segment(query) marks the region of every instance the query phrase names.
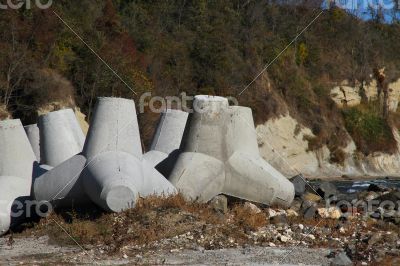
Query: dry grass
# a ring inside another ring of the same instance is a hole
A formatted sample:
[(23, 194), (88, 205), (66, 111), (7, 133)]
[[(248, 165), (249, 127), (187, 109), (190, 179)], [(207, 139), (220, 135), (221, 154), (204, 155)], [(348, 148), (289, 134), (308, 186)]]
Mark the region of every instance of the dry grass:
[(386, 257), (381, 261), (379, 261), (379, 265), (382, 266), (389, 266), (400, 265), (400, 258), (398, 257), (386, 256), (388, 257)]
[(4, 105), (0, 105), (0, 121), (3, 120), (10, 119), (11, 117), (10, 113), (8, 112), (6, 107)]
[[(278, 239), (278, 234), (285, 234), (286, 230), (285, 226), (269, 224), (266, 210), (261, 207), (259, 214), (245, 206), (245, 202), (241, 201), (230, 202), (228, 211), (224, 214), (214, 210), (211, 205), (185, 201), (182, 195), (167, 197), (151, 197), (139, 200), (135, 208), (116, 214), (107, 214), (97, 211), (88, 213), (66, 212), (55, 213), (32, 228), (26, 230), (20, 235), (14, 237), (48, 235), (51, 243), (61, 245), (76, 245), (76, 241), (86, 249), (106, 251), (105, 255), (117, 256), (123, 253), (133, 257), (137, 254), (151, 253), (157, 250), (165, 250), (190, 249), (202, 247), (208, 250), (214, 249), (242, 247), (246, 245), (269, 246), (271, 242), (281, 246), (293, 245), (294, 242), (283, 243)], [(295, 232), (291, 236), (296, 241), (305, 241), (310, 248), (346, 249), (347, 245), (352, 244), (352, 260), (356, 262), (363, 261), (369, 256), (374, 262), (382, 257), (375, 255), (377, 251), (385, 248), (385, 243), (392, 238), (381, 232), (391, 231), (396, 234), (400, 234), (400, 229), (392, 224), (372, 219), (364, 219), (360, 216), (344, 222), (337, 219), (305, 219), (301, 217), (289, 216), (286, 224)], [(368, 242), (369, 238), (376, 233), (382, 233), (383, 238), (379, 240), (371, 247)], [(395, 254), (389, 253), (387, 259), (379, 264), (386, 265), (396, 262)], [(298, 231), (299, 224), (304, 224), (305, 230)], [(313, 235), (311, 239), (308, 234)]]
[(242, 205), (235, 205), (232, 209), (233, 216), (235, 219), (234, 218), (234, 222), (238, 227), (242, 227), (246, 229), (244, 230), (249, 230), (254, 231), (258, 229), (267, 225), (268, 221), (265, 213), (261, 212), (259, 213), (255, 213), (251, 211), (251, 210), (247, 208), (243, 208)]
[[(228, 243), (228, 239), (233, 239), (237, 243), (243, 243), (247, 241), (246, 232), (255, 231), (269, 223), (264, 212), (256, 214), (239, 203), (234, 206), (225, 214), (218, 213), (209, 205), (186, 201), (180, 194), (169, 198), (157, 197), (150, 197), (139, 201), (136, 207), (121, 213), (115, 214), (79, 215), (73, 212), (66, 215), (64, 213), (54, 214), (43, 220), (32, 229), (27, 230), (24, 234), (37, 235), (48, 235), (53, 243), (64, 245), (75, 245), (74, 241), (70, 238), (68, 234), (82, 245), (104, 245), (108, 247), (110, 252), (117, 252), (125, 245), (148, 245), (154, 242), (179, 236), (191, 232), (196, 239), (216, 239), (215, 243)], [(217, 248), (220, 246), (209, 246), (210, 242), (204, 241), (204, 247), (209, 248)], [(63, 233), (60, 227), (61, 225), (69, 234)]]

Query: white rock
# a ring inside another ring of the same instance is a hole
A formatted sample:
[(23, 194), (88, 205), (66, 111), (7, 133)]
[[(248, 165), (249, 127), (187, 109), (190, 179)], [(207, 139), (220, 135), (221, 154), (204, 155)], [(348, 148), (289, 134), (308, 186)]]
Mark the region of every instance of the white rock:
[(291, 229), (289, 228), (285, 230), (287, 231), (285, 232), (288, 236), (289, 235), (293, 233)]
[(256, 214), (261, 213), (261, 210), (255, 205), (249, 202), (246, 202), (244, 205), (245, 208), (250, 210), (252, 212)]
[(271, 218), (277, 216), (277, 212), (275, 210), (268, 208), (266, 212), (267, 212), (268, 219), (269, 218)]
[(338, 219), (340, 218), (342, 214), (340, 210), (341, 209), (339, 209), (335, 207), (331, 207), (329, 208), (318, 208), (318, 214), (323, 218)]
[(315, 236), (311, 234), (309, 234), (306, 236), (312, 240), (315, 240)]
[(291, 209), (288, 209), (286, 212), (288, 217), (298, 217), (299, 215), (297, 212)]
[(286, 236), (281, 235), (281, 236), (278, 237), (280, 241), (284, 243), (288, 242), (290, 238)]

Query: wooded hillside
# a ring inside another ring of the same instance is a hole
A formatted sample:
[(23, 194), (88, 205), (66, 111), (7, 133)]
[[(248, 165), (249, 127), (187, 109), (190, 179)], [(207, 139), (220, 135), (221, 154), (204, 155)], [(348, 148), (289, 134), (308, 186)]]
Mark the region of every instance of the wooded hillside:
[[(310, 148), (317, 148), (324, 144), (333, 150), (346, 144), (345, 127), (353, 129), (362, 140), (365, 136), (352, 125), (354, 114), (350, 117), (336, 107), (328, 95), (332, 87), (344, 80), (368, 82), (375, 69), (386, 68), (386, 82), (400, 78), (400, 24), (396, 22), (389, 24), (382, 23), (377, 14), (375, 20), (364, 21), (338, 8), (326, 9), (316, 20), (242, 95), (237, 96), (253, 79), (267, 63), (271, 62), (321, 11), (319, 1), (297, 1), (297, 4), (276, 4), (280, 1), (196, 0), (155, 1), (141, 0), (83, 0), (77, 1), (59, 0), (48, 10), (33, 9), (0, 10), (0, 113), (5, 112), (22, 119), (25, 124), (36, 121), (37, 110), (51, 103), (77, 104), (89, 118), (96, 96), (118, 96), (138, 99), (143, 92), (152, 91), (153, 95), (177, 95), (184, 91), (189, 95), (206, 94), (237, 97), (241, 105), (253, 107), (257, 124), (288, 111), (303, 124), (310, 127), (317, 138), (310, 140)], [(372, 114), (379, 122), (365, 124), (376, 128), (382, 145), (368, 146), (369, 142), (378, 141), (373, 138), (366, 142), (365, 153), (382, 149), (393, 152), (394, 142), (388, 124), (389, 119), (374, 113), (376, 108), (363, 108), (360, 119), (368, 119)], [(126, 82), (123, 82), (73, 33), (72, 28)], [(142, 123), (155, 120), (142, 115)]]

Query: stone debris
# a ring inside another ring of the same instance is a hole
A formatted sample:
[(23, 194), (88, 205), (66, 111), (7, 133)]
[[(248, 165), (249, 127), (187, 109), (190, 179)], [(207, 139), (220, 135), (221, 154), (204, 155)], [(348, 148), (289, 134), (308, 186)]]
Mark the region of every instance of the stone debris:
[(338, 219), (342, 216), (342, 214), (340, 210), (338, 208), (334, 207), (329, 207), (331, 208), (318, 208), (317, 213), (318, 211), (319, 216), (323, 218)]
[(292, 209), (288, 209), (286, 212), (287, 216), (290, 217), (298, 217), (299, 215), (297, 211), (296, 213), (296, 211)]
[(283, 214), (275, 216), (274, 216), (270, 219), (270, 223), (273, 224), (281, 225), (283, 224), (287, 224), (287, 216)]
[(306, 182), (304, 176), (303, 177), (302, 173), (291, 178), (290, 180), (293, 184), (295, 189), (295, 195), (296, 197), (300, 197), (305, 193), (306, 189)]
[(316, 191), (320, 196), (325, 198), (326, 199), (336, 196), (339, 194), (337, 189), (335, 185), (331, 182), (323, 181), (318, 187)]
[(228, 200), (226, 196), (223, 195), (219, 195), (215, 197), (210, 201), (211, 206), (215, 209), (213, 210), (215, 210), (220, 212), (224, 214), (228, 212)]
[(316, 218), (318, 213), (318, 209), (314, 206), (310, 206), (310, 207), (306, 209), (303, 213), (303, 218), (306, 219), (312, 219)]
[(256, 214), (261, 213), (261, 211), (255, 204), (248, 202), (247, 201), (244, 205), (244, 208), (249, 209), (251, 212)]
[(350, 259), (345, 252), (341, 252), (336, 256), (335, 257), (331, 264), (333, 266), (352, 266), (353, 264), (353, 263)]
[(306, 201), (314, 202), (318, 202), (322, 200), (322, 199), (319, 195), (309, 192), (303, 195), (303, 199)]

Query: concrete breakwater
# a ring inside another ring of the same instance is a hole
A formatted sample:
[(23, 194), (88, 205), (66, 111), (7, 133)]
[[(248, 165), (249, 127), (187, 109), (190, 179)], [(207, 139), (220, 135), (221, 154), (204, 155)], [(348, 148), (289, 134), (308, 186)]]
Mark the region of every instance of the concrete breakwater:
[(227, 98), (208, 96), (196, 96), (195, 105), (202, 107), (190, 114), (177, 110), (167, 110), (162, 114), (150, 152), (143, 154), (135, 106), (132, 100), (117, 98), (99, 98), (91, 122), (88, 134), (85, 138), (72, 110), (64, 110), (53, 112), (39, 118), (38, 126), (33, 125), (23, 128), (20, 120), (9, 120), (1, 122), (0, 127), (0, 188), (7, 191), (15, 187), (12, 194), (0, 193), (0, 200), (8, 203), (1, 206), (1, 234), (5, 233), (12, 224), (10, 213), (14, 201), (21, 197), (28, 197), (35, 201), (45, 202), (55, 207), (67, 207), (94, 204), (109, 212), (119, 212), (134, 206), (139, 198), (153, 195), (166, 196), (180, 192), (188, 199), (206, 202), (221, 194), (269, 205), (289, 206), (294, 198), (294, 186), (279, 172), (261, 158), (258, 149), (257, 138), (251, 109), (245, 107), (229, 106)]

